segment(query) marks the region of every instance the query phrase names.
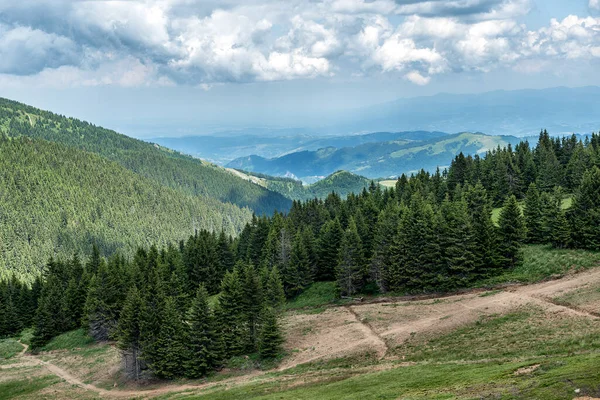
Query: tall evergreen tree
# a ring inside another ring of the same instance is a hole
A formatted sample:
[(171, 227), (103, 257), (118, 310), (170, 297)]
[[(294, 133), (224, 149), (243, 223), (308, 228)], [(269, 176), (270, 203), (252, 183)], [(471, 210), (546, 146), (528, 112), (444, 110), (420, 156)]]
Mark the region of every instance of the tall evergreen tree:
[(531, 183), (527, 192), (525, 199), (525, 204), (523, 212), (526, 229), (526, 240), (530, 243), (542, 243), (544, 234), (543, 229), (542, 211), (539, 192), (535, 183)]
[(176, 307), (175, 301), (171, 298), (167, 298), (163, 309), (162, 322), (160, 327), (160, 331), (156, 339), (154, 355), (150, 365), (155, 375), (161, 378), (171, 379), (184, 375), (184, 366), (188, 360), (188, 352), (185, 343), (185, 334), (184, 325), (179, 312)]
[(185, 366), (185, 375), (191, 378), (198, 378), (207, 375), (209, 372), (222, 366), (223, 358), (223, 341), (216, 329), (216, 323), (211, 309), (208, 304), (208, 293), (204, 287), (200, 286), (194, 299), (187, 317), (188, 328), (187, 339), (187, 344), (189, 348), (189, 357)]
[(353, 218), (351, 217), (349, 225), (342, 238), (339, 254), (338, 264), (336, 271), (336, 281), (342, 295), (346, 295), (350, 296), (360, 291), (364, 283), (364, 268), (365, 262), (360, 237), (358, 234), (356, 225)]
[(136, 286), (133, 286), (129, 291), (119, 318), (116, 336), (118, 347), (124, 352), (125, 370), (129, 377), (135, 380), (139, 380), (142, 367), (141, 358), (141, 352), (142, 334), (140, 318), (143, 305), (141, 296)]
[(525, 226), (523, 217), (515, 196), (513, 195), (508, 198), (505, 202), (499, 218), (499, 246), (498, 244), (499, 255), (505, 268), (513, 268), (519, 265), (523, 262), (523, 258), (522, 247), (525, 236)]
[(265, 359), (272, 359), (278, 356), (282, 351), (283, 338), (278, 324), (276, 312), (269, 308), (264, 308), (262, 315), (262, 325), (260, 334), (259, 351), (261, 357)]

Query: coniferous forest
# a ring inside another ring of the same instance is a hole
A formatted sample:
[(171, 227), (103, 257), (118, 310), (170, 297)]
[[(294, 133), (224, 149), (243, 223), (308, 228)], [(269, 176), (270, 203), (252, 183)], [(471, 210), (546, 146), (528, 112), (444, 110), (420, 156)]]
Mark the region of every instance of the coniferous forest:
[[(128, 373), (136, 378), (150, 371), (162, 378), (202, 376), (224, 365), (225, 360), (234, 356), (256, 354), (269, 360), (281, 353), (282, 336), (276, 318), (285, 300), (298, 296), (315, 281), (335, 281), (339, 296), (353, 296), (358, 294), (446, 292), (465, 287), (520, 265), (523, 261), (522, 246), (526, 243), (545, 243), (555, 247), (600, 250), (600, 136), (594, 134), (583, 142), (573, 137), (553, 138), (543, 131), (535, 148), (524, 142), (514, 148), (494, 149), (482, 157), (458, 155), (446, 172), (421, 172), (411, 177), (401, 176), (394, 188), (384, 189), (374, 184), (358, 194), (351, 194), (345, 200), (333, 192), (324, 200), (295, 201), (288, 213), (253, 217), (237, 237), (201, 230), (178, 244), (140, 248), (131, 259), (117, 254), (105, 261), (95, 246), (91, 255), (49, 260), (43, 272), (30, 287), (13, 278), (4, 281), (0, 289), (0, 335), (10, 335), (27, 326), (34, 326), (33, 348), (40, 348), (55, 335), (82, 326), (97, 340), (115, 339), (125, 355)], [(492, 219), (492, 208), (502, 207), (497, 222)], [(561, 204), (566, 197), (572, 198), (572, 205), (564, 210)]]

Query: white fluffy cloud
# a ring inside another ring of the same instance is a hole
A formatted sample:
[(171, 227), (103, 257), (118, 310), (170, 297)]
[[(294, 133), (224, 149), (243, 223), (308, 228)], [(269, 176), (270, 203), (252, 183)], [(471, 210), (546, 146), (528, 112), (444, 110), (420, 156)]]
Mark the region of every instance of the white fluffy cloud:
[[(212, 1), (208, 0), (157, 0), (123, 1), (24, 0), (18, 3), (0, 5), (0, 74), (2, 81), (41, 82), (45, 79), (76, 85), (119, 85), (124, 86), (186, 84), (207, 88), (214, 83), (267, 81), (327, 77), (336, 74), (362, 75), (376, 73), (394, 74), (418, 85), (426, 85), (437, 75), (451, 72), (486, 71), (507, 66), (523, 73), (548, 69), (566, 59), (600, 60), (600, 18), (571, 16), (560, 21), (552, 19), (547, 26), (537, 30), (530, 30), (518, 21), (531, 7), (531, 0), (318, 0), (311, 1), (243, 0)], [(599, 8), (598, 0), (590, 0), (589, 8)]]
[(590, 8), (600, 10), (600, 0), (589, 0), (589, 6)]

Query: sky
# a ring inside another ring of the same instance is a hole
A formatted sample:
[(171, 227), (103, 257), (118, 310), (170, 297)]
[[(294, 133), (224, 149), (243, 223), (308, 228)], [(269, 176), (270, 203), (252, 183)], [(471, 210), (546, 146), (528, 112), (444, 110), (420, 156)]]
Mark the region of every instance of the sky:
[(442, 92), (468, 93), (507, 89), (600, 85), (600, 0), (148, 0), (142, 1), (0, 0), (0, 96), (90, 121), (137, 137), (176, 136), (255, 126), (275, 128), (317, 126), (332, 113), (390, 101), (402, 97), (427, 96)]

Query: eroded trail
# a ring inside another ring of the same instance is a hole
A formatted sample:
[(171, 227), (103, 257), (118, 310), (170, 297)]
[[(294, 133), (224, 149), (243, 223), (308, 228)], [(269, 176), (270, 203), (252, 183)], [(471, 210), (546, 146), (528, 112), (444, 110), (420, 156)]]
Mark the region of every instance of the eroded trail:
[(375, 349), (377, 353), (377, 357), (379, 360), (385, 357), (389, 349), (385, 341), (373, 328), (368, 322), (361, 318), (351, 306), (344, 307), (353, 315), (355, 319), (360, 325), (363, 332), (368, 339), (372, 342)]

